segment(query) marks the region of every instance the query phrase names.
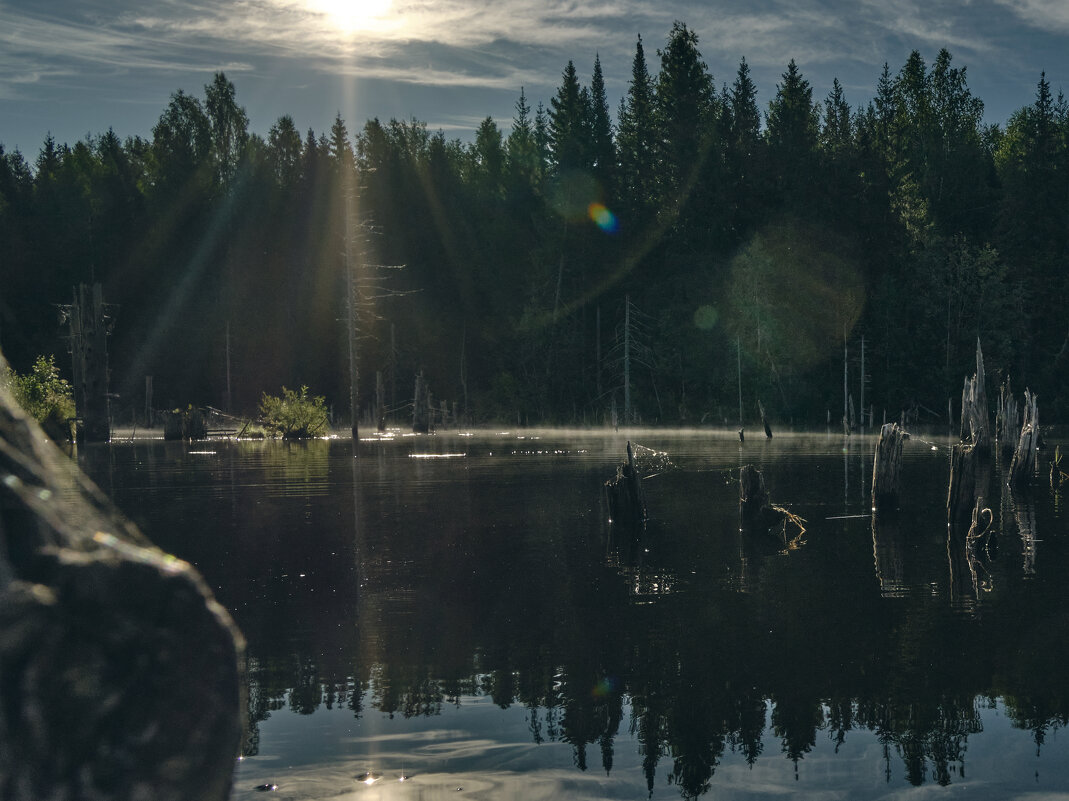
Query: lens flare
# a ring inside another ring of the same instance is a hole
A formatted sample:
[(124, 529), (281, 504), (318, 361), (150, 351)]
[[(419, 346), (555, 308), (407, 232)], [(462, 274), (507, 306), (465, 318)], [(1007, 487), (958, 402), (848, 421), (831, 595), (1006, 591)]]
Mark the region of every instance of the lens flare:
[(597, 226), (607, 233), (616, 233), (619, 227), (618, 221), (616, 217), (605, 205), (595, 202), (588, 205), (588, 216)]

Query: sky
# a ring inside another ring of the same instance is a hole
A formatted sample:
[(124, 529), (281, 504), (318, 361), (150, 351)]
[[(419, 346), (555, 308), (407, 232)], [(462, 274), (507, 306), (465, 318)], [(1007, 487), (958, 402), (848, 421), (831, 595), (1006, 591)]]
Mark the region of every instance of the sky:
[(965, 67), (969, 89), (985, 103), (986, 122), (1004, 124), (1015, 110), (1032, 103), (1042, 71), (1055, 91), (1069, 90), (1069, 2), (1061, 0), (624, 0), (131, 0), (0, 0), (0, 142), (8, 152), (18, 148), (32, 164), (47, 134), (68, 145), (111, 129), (121, 137), (148, 136), (173, 93), (180, 89), (202, 98), (204, 87), (219, 70), (233, 82), (253, 132), (265, 137), (277, 118), (288, 113), (301, 131), (326, 132), (339, 112), (353, 134), (370, 118), (417, 120), (467, 142), (482, 119), (491, 115), (507, 133), (522, 86), (531, 107), (549, 103), (569, 59), (588, 84), (596, 53), (601, 59), (611, 108), (615, 110), (628, 85), (637, 36), (641, 34), (651, 74), (659, 68), (658, 54), (675, 20), (683, 21), (699, 36), (699, 47), (717, 86), (732, 84), (741, 58), (747, 59), (764, 110), (792, 57), (812, 86), (814, 100), (822, 102), (837, 77), (854, 108), (869, 103), (885, 61), (896, 74), (913, 49), (930, 65), (944, 46), (951, 53), (953, 66)]

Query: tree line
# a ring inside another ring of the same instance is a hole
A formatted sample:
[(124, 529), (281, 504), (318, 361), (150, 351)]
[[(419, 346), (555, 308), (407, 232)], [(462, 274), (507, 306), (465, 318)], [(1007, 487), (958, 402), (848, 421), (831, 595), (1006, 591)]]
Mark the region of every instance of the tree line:
[(251, 411), (265, 389), (307, 385), (346, 414), (348, 402), (347, 263), (378, 290), (359, 293), (360, 405), (372, 406), (378, 372), (388, 408), (403, 409), (417, 372), (470, 421), (602, 423), (616, 406), (624, 419), (663, 424), (736, 421), (755, 417), (759, 399), (775, 418), (802, 426), (843, 414), (844, 357), (849, 394), (894, 418), (908, 407), (930, 422), (944, 421), (980, 337), (990, 372), (1040, 393), (1050, 421), (1065, 412), (1069, 327), (1062, 310), (1069, 285), (1069, 106), (1041, 74), (1034, 97), (1001, 125), (984, 124), (983, 105), (946, 49), (930, 64), (915, 50), (897, 72), (884, 63), (871, 103), (852, 107), (838, 79), (822, 101), (792, 59), (764, 108), (744, 58), (732, 81), (718, 84), (704, 63), (695, 32), (678, 21), (650, 60), (639, 36), (626, 91), (613, 115), (597, 54), (588, 83), (570, 61), (553, 96), (534, 105), (521, 88), (508, 131), (488, 116), (467, 144), (414, 120), (369, 120), (353, 135), (339, 114), (328, 132), (302, 134), (291, 116), (281, 116), (264, 138), (252, 132), (232, 82), (218, 72), (200, 97), (177, 90), (147, 139), (106, 132), (66, 146), (48, 136), (32, 165), (19, 151), (0, 151), (0, 221), (5, 289), (0, 310), (0, 345), (17, 370), (65, 347), (54, 310), (78, 283), (101, 281), (114, 319), (109, 356), (118, 408), (143, 409), (145, 375), (153, 375), (157, 406), (223, 402)]

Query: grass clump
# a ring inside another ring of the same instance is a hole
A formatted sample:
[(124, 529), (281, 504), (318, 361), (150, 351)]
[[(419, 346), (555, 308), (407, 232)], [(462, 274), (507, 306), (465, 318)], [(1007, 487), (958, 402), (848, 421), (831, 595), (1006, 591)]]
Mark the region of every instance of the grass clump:
[(72, 386), (64, 379), (60, 378), (54, 355), (38, 356), (31, 370), (23, 376), (6, 366), (0, 376), (19, 405), (40, 424), (43, 430), (55, 441), (72, 440), (71, 422), (76, 416)]
[(286, 439), (299, 439), (315, 437), (326, 433), (328, 429), (328, 419), (324, 396), (309, 396), (307, 386), (302, 386), (299, 392), (290, 390), (283, 386), (281, 397), (263, 393), (260, 405), (260, 415), (263, 426), (274, 435), (279, 435)]

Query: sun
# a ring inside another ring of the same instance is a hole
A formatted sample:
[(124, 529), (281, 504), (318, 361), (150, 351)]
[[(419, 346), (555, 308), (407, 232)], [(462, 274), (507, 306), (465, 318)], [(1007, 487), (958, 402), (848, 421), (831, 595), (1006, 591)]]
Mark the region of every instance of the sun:
[(392, 10), (393, 0), (308, 0), (308, 6), (311, 11), (323, 15), (332, 27), (344, 33), (350, 33), (366, 30), (371, 30), (381, 27), (385, 17)]

